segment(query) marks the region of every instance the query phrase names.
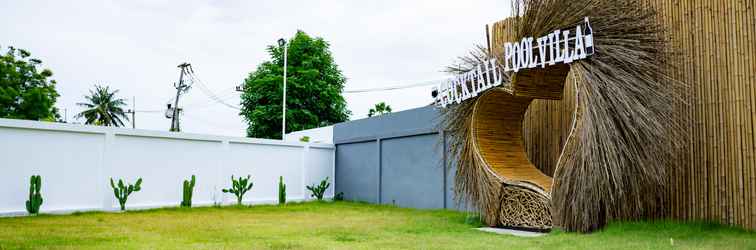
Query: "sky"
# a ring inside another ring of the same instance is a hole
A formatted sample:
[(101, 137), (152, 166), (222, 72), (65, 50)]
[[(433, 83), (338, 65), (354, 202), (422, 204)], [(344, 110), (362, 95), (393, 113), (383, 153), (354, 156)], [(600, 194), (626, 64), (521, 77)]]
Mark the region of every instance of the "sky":
[[(84, 0), (76, 1), (0, 0), (0, 47), (12, 46), (29, 50), (33, 57), (43, 60), (43, 67), (53, 71), (60, 96), (56, 105), (69, 122), (82, 122), (73, 116), (83, 110), (77, 105), (95, 84), (106, 85), (119, 90), (119, 96), (128, 99), (129, 106), (136, 104), (136, 128), (167, 131), (171, 121), (164, 116), (165, 104), (176, 95), (173, 85), (179, 78), (178, 64), (191, 62), (197, 77), (214, 93), (228, 103), (239, 105), (239, 94), (233, 89), (261, 63), (270, 58), (265, 49), (281, 38), (291, 38), (298, 29), (328, 41), (335, 61), (347, 79), (345, 90), (379, 88), (441, 80), (450, 77), (441, 70), (478, 44), (485, 44), (485, 26), (509, 16), (509, 2), (500, 0), (436, 1), (385, 0), (381, 1), (250, 1)], [(195, 86), (179, 99), (184, 111), (181, 121), (182, 132), (237, 136), (245, 136), (246, 125), (236, 110), (212, 100)], [(372, 105), (382, 101), (390, 105), (394, 112), (425, 106), (433, 101), (430, 95), (431, 85), (406, 89), (363, 93), (344, 93), (353, 120), (365, 118)]]

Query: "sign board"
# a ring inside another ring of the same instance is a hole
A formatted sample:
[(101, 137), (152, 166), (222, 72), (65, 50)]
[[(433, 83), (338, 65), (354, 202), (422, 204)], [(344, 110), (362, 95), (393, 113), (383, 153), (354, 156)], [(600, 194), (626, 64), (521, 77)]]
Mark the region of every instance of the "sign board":
[(457, 104), (475, 96), (484, 91), (502, 84), (502, 72), (518, 72), (523, 69), (542, 68), (560, 63), (569, 64), (578, 60), (584, 59), (594, 54), (593, 32), (588, 17), (585, 17), (583, 25), (577, 25), (574, 29), (574, 33), (569, 30), (557, 30), (536, 39), (532, 37), (525, 37), (519, 42), (509, 42), (504, 44), (504, 64), (500, 65), (495, 58), (490, 59), (481, 65), (477, 65), (473, 70), (456, 76), (443, 82), (432, 91), (436, 104), (443, 107), (452, 104)]

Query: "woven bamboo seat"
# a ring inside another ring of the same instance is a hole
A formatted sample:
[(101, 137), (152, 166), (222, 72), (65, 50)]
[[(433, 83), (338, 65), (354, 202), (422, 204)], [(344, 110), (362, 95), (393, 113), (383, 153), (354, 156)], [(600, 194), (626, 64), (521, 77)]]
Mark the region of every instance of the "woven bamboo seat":
[(474, 139), (474, 146), (479, 155), (488, 167), (506, 184), (522, 186), (540, 192), (544, 192), (546, 196), (551, 192), (552, 178), (544, 174), (529, 161), (522, 140), (522, 123), (524, 115), (533, 98), (529, 97), (516, 96), (501, 88), (497, 88), (487, 92), (478, 98), (473, 112), (472, 131)]

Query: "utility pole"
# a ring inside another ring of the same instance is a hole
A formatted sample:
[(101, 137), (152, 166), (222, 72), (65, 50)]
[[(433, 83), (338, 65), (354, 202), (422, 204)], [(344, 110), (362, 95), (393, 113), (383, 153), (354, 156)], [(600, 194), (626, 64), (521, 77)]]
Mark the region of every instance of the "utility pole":
[(135, 129), (135, 115), (136, 111), (135, 104), (135, 96), (133, 96), (132, 99), (132, 109), (130, 109), (125, 113), (130, 114), (131, 114), (132, 118), (131, 117), (132, 128)]
[(284, 59), (283, 74), (283, 92), (282, 113), (282, 136), (281, 140), (285, 140), (286, 122), (286, 99), (287, 77), (287, 55), (288, 45), (286, 40), (282, 38), (278, 40), (279, 46), (282, 46), (284, 50), (283, 61)]
[(135, 122), (136, 124), (135, 115), (136, 111), (135, 104), (135, 96), (132, 96), (132, 110), (133, 108), (132, 117), (132, 128), (135, 129)]
[(175, 132), (180, 132), (180, 127), (179, 116), (180, 112), (179, 105), (179, 101), (180, 95), (188, 90), (190, 86), (186, 85), (183, 80), (184, 74), (188, 73), (191, 66), (191, 64), (185, 62), (177, 66), (181, 69), (180, 76), (178, 84), (174, 84), (174, 86), (177, 90), (173, 109), (172, 122), (170, 131)]

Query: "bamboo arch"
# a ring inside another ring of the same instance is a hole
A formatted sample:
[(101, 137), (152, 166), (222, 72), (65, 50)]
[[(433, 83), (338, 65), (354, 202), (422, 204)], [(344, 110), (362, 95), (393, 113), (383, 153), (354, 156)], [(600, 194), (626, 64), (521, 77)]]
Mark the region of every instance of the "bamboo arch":
[[(671, 78), (664, 70), (669, 51), (658, 24), (655, 10), (637, 0), (524, 0), (513, 2), (515, 13), (522, 13), (519, 17), (509, 19), (500, 37), (494, 37), (494, 53), (465, 61), (475, 63), (494, 57), (501, 62), (497, 47), (504, 41), (518, 41), (525, 37), (538, 37), (553, 31), (573, 27), (590, 15), (594, 34), (595, 53), (592, 57), (566, 65), (523, 70), (511, 75), (505, 73), (504, 82), (501, 87), (490, 89), (474, 98), (443, 110), (443, 129), (450, 132), (448, 153), (456, 158), (455, 196), (478, 209), (485, 223), (491, 226), (516, 227), (547, 230), (555, 225), (569, 231), (587, 232), (601, 228), (608, 220), (646, 218), (658, 213), (659, 201), (666, 176), (666, 168), (686, 139), (680, 126), (684, 121), (669, 119), (675, 115), (672, 104), (678, 100), (684, 84)], [(576, 101), (573, 128), (563, 148), (552, 179), (539, 171), (526, 157), (522, 140), (522, 121), (528, 106), (534, 99), (560, 99), (567, 78), (572, 79), (579, 97)]]
[(516, 185), (525, 187), (546, 195), (551, 192), (552, 178), (546, 175), (536, 168), (528, 159), (522, 141), (522, 122), (525, 112), (534, 98), (517, 96), (502, 89), (496, 89), (486, 93), (478, 99), (474, 107), (471, 132), (474, 139), (474, 147), (481, 159), (501, 180), (509, 185)]
[(524, 149), (522, 137), (522, 123), (524, 115), (532, 101), (532, 97), (517, 96), (501, 87), (482, 94), (475, 103), (472, 114), (471, 137), (473, 141), (473, 148), (484, 167), (501, 185), (499, 192), (499, 204), (498, 223), (510, 227), (527, 228), (545, 230), (551, 228), (550, 195), (553, 179), (539, 170), (530, 162)]

